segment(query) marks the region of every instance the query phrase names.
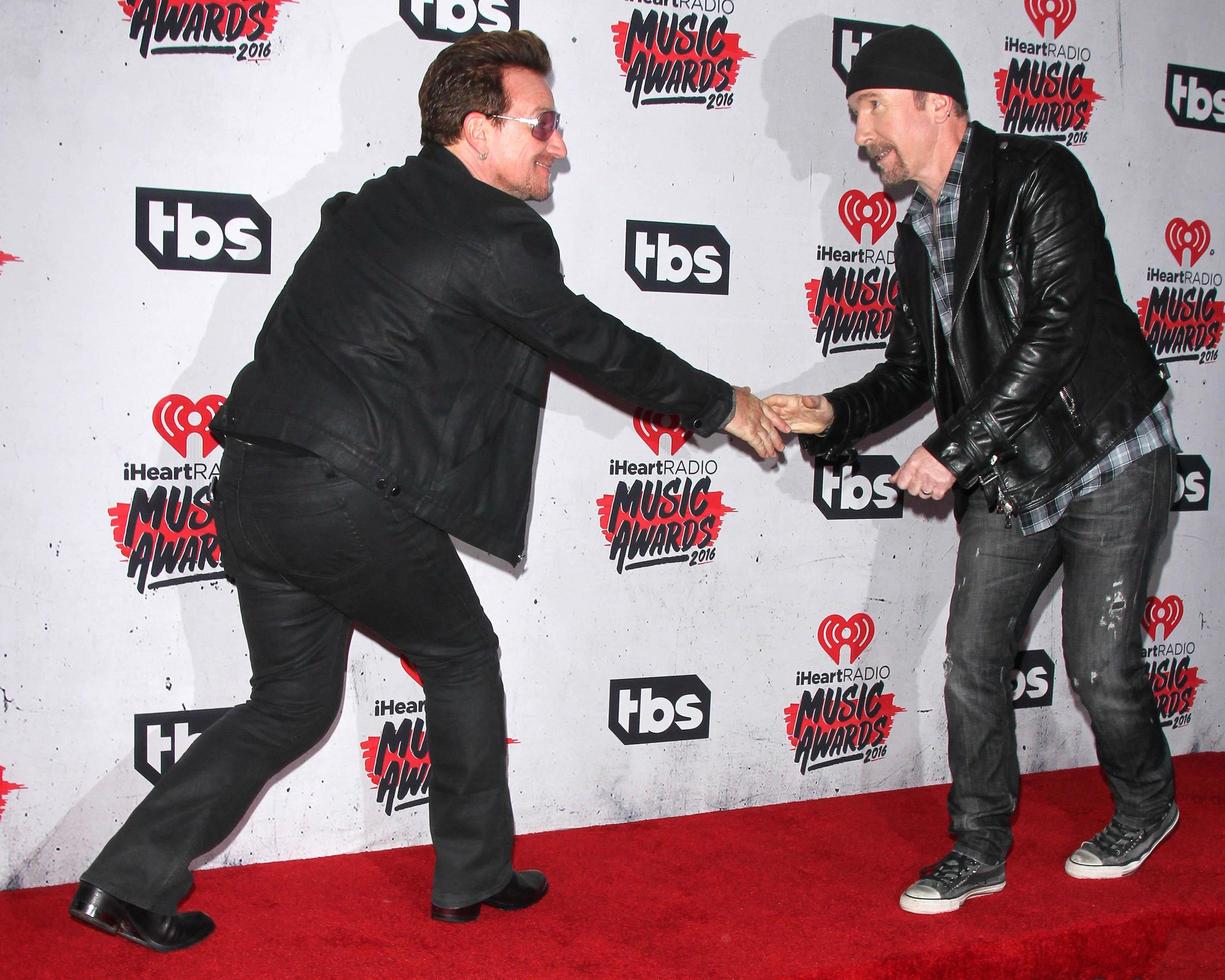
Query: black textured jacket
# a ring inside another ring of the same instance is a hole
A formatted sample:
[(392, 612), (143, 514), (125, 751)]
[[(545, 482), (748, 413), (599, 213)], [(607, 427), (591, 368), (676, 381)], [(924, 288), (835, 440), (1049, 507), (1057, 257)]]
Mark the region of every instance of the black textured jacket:
[(1050, 499), (1058, 488), (1102, 458), (1150, 412), (1166, 390), (1165, 380), (1143, 339), (1136, 315), (1123, 301), (1097, 198), (1082, 166), (1068, 149), (1046, 140), (999, 134), (975, 122), (962, 179), (954, 264), (953, 327), (947, 343), (933, 303), (928, 252), (908, 222), (899, 223), (896, 247), (899, 300), (884, 361), (859, 381), (829, 393), (836, 420), (823, 435), (804, 437), (805, 447), (821, 461), (843, 458), (855, 441), (898, 420), (929, 399), (935, 404), (938, 427), (923, 445), (955, 474), (961, 492), (982, 484), (993, 506), (1022, 510)]
[(684, 425), (705, 436), (717, 430), (733, 410), (730, 385), (698, 369), (569, 290), (563, 282), (557, 245), (548, 224), (524, 202), (474, 179), (459, 160), (442, 147), (430, 146), (353, 193), (338, 194), (323, 205), (320, 230), (299, 259), (256, 339), (254, 360), (239, 373), (225, 407), (213, 422), (214, 432), (276, 440), (305, 448), (332, 462), (340, 471), (448, 532), (514, 564), (522, 558), (540, 410), (547, 383), (547, 358), (554, 358), (627, 401), (680, 416)]

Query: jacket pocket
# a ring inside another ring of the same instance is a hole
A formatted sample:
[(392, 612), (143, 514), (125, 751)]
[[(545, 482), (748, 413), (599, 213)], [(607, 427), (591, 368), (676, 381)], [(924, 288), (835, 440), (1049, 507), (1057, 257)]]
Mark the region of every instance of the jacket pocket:
[(1020, 287), (1015, 254), (1011, 248), (1006, 247), (988, 256), (983, 266), (983, 273), (988, 285), (1007, 314), (1007, 330), (1009, 343), (1019, 330), (1020, 314)]

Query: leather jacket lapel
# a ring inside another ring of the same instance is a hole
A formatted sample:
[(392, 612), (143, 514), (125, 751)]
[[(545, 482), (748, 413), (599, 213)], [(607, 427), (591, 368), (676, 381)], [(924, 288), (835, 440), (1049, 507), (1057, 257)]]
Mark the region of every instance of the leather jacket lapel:
[(954, 258), (953, 329), (956, 333), (965, 296), (980, 259), (990, 217), (991, 188), (994, 181), (994, 134), (977, 123), (972, 123), (972, 134), (964, 166), (958, 212), (957, 237)]

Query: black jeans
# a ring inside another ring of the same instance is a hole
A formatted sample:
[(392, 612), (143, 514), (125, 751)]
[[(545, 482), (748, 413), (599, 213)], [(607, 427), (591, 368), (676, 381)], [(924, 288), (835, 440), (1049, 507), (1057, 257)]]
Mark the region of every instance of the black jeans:
[(1144, 662), (1140, 627), (1154, 555), (1166, 532), (1173, 489), (1173, 450), (1159, 449), (1134, 462), (1107, 484), (1074, 500), (1056, 527), (1029, 535), (1005, 525), (1005, 516), (988, 511), (982, 492), (973, 493), (961, 523), (955, 583), (948, 620), (945, 696), (952, 786), (948, 798), (951, 831), (958, 851), (989, 865), (1004, 860), (1012, 842), (1011, 818), (1020, 785), (1010, 677), (1020, 636), (1038, 598), (1061, 563), (1064, 568), (1062, 619), (1064, 660), (1072, 686), (1089, 714), (1101, 767), (1113, 797), (1116, 816), (1133, 825), (1146, 825), (1162, 815), (1174, 798), (1172, 765)]
[(81, 878), (124, 900), (164, 913), (172, 913), (192, 886), (188, 863), (218, 845), (230, 834), (261, 790), (276, 773), (310, 749), (329, 729), (342, 701), (350, 626), (357, 620), (404, 653), (418, 670), (424, 690), (431, 762), (429, 816), (436, 857), (432, 901), (449, 907), (470, 904), (497, 892), (510, 880), (513, 821), (507, 780), (506, 729), (497, 639), (448, 535), (340, 474), (318, 456), (288, 454), (230, 439), (226, 446), (213, 499), (227, 574), (235, 581), (252, 666), (251, 697), (205, 731), (148, 795)]

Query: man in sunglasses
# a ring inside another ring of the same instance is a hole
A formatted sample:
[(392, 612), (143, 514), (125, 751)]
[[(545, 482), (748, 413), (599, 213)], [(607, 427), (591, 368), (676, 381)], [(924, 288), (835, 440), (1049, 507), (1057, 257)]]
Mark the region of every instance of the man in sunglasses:
[(356, 621), (396, 648), (416, 667), (425, 690), (430, 762), (430, 826), (436, 856), (431, 915), (445, 922), (471, 922), (484, 906), (517, 910), (540, 900), (548, 886), (541, 872), (512, 869), (513, 823), (507, 777), (506, 729), (496, 636), (451, 541), (451, 534), (515, 565), (522, 559), (538, 424), (551, 358), (629, 402), (678, 416), (702, 436), (722, 429), (746, 441), (763, 459), (781, 450), (782, 422), (749, 393), (695, 368), (566, 288), (552, 230), (525, 202), (549, 197), (552, 165), (567, 153), (549, 85), (550, 59), (545, 45), (529, 31), (478, 33), (442, 51), (420, 86), (423, 150), (356, 192), (339, 194), (324, 205), (321, 226), (266, 318), (252, 362), (241, 371), (213, 428), (226, 445), (212, 502), (227, 572), (236, 584), (252, 665), (252, 695), (208, 729), (161, 779), (86, 872), (70, 910), (77, 919), (160, 951), (182, 948), (209, 936), (214, 924), (204, 913), (175, 911), (191, 886), (190, 862), (223, 842), (267, 783), (327, 733), (342, 701), (349, 630)]

